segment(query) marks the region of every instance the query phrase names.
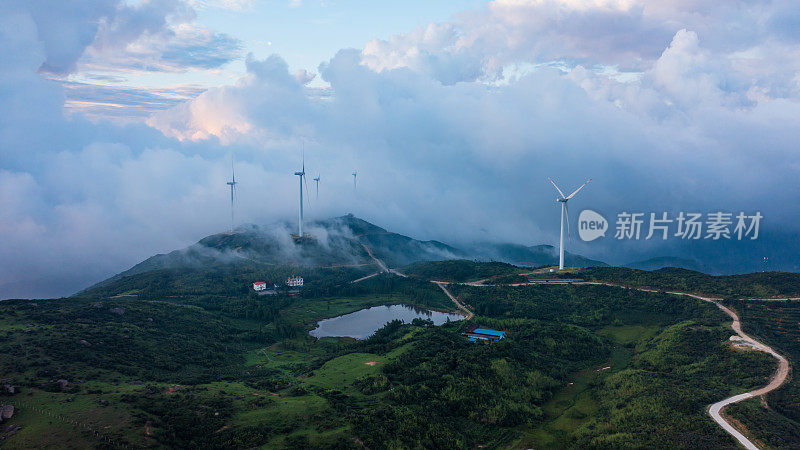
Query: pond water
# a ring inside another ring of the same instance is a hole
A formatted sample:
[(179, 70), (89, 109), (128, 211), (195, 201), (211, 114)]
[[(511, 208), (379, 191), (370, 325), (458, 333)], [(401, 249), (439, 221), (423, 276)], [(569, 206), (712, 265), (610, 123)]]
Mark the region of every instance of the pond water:
[(463, 316), (458, 314), (446, 313), (405, 305), (383, 305), (360, 310), (355, 312), (320, 321), (315, 329), (308, 333), (316, 338), (327, 337), (352, 337), (358, 339), (365, 339), (389, 322), (398, 319), (410, 324), (415, 318), (428, 319), (432, 320), (435, 325), (440, 325), (448, 321), (463, 320)]

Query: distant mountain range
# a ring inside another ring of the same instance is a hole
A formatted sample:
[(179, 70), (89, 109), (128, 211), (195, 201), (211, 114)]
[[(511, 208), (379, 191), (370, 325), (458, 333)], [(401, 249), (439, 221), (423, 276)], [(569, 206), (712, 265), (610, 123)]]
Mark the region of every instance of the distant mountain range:
[[(532, 267), (558, 264), (557, 248), (549, 245), (526, 246), (508, 243), (478, 243), (465, 248), (458, 248), (439, 241), (422, 241), (387, 230), (349, 214), (344, 216), (308, 223), (306, 227), (310, 237), (297, 240), (290, 235), (295, 230), (291, 224), (285, 223), (267, 227), (252, 225), (243, 226), (234, 231), (209, 236), (187, 248), (153, 256), (127, 270), (96, 285), (102, 286), (124, 277), (162, 269), (183, 268), (203, 268), (221, 264), (298, 265), (320, 267), (351, 265), (364, 265), (373, 263), (370, 253), (391, 268), (399, 268), (418, 261), (430, 261), (454, 259), (507, 262), (515, 265)], [(668, 267), (677, 267), (701, 271), (703, 266), (694, 260), (669, 257), (660, 257), (626, 264), (625, 267), (652, 270)], [(574, 267), (607, 266), (604, 262), (565, 252), (565, 264)]]
[(696, 260), (692, 259), (673, 257), (656, 257), (648, 259), (629, 263), (624, 265), (624, 267), (650, 271), (656, 270), (668, 267), (681, 268), (701, 272), (706, 272), (707, 270), (702, 263)]
[[(472, 247), (469, 252), (475, 259), (506, 262), (520, 266), (532, 266), (532, 267), (558, 264), (558, 249), (550, 245), (544, 245), (526, 246), (518, 244), (500, 243), (482, 243)], [(565, 251), (565, 265), (573, 267), (607, 266), (604, 262), (591, 259)]]

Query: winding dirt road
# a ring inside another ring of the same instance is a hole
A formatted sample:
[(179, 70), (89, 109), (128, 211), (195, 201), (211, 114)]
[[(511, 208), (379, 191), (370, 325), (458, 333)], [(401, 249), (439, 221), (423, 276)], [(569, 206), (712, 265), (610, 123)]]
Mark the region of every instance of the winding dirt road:
[[(768, 353), (778, 360), (778, 367), (767, 385), (761, 388), (724, 399), (711, 405), (708, 410), (710, 417), (725, 431), (733, 437), (742, 445), (749, 450), (760, 450), (757, 446), (726, 420), (723, 414), (725, 406), (748, 399), (764, 395), (780, 387), (786, 382), (790, 368), (788, 360), (783, 356), (767, 345), (754, 339), (742, 331), (740, 319), (734, 311), (721, 304), (722, 299), (702, 296), (690, 293), (670, 291), (665, 293), (676, 295), (681, 295), (712, 303), (729, 316), (732, 320), (731, 327), (738, 336), (742, 342), (754, 349)], [(446, 282), (431, 280), (441, 288), (460, 309), (468, 313), (467, 320), (471, 319), (474, 315), (446, 289)], [(583, 282), (578, 284), (605, 285), (648, 292), (661, 292), (657, 290), (641, 287), (634, 287), (602, 282)], [(769, 301), (779, 301), (796, 300), (796, 298), (761, 298), (752, 300)], [(489, 286), (482, 283), (486, 280), (481, 280), (476, 282), (458, 283), (473, 286)], [(512, 284), (516, 286), (521, 284)]]
[[(754, 349), (768, 353), (778, 360), (778, 367), (767, 385), (761, 388), (726, 398), (709, 406), (708, 412), (712, 419), (724, 430), (746, 448), (750, 450), (760, 450), (757, 446), (726, 420), (724, 416), (724, 408), (728, 405), (766, 394), (778, 388), (785, 383), (789, 373), (790, 367), (788, 360), (770, 347), (754, 339), (742, 331), (740, 319), (736, 313), (720, 303), (722, 299), (702, 296), (691, 293), (668, 291), (667, 294), (686, 296), (712, 303), (732, 318), (731, 328), (740, 337), (740, 341), (747, 344)], [(600, 282), (586, 282), (577, 284), (585, 284), (606, 285), (648, 292), (660, 292), (653, 289), (633, 287)], [(786, 301), (794, 298), (775, 298), (771, 299), (759, 298), (760, 301)]]
[(763, 395), (778, 388), (786, 381), (790, 368), (788, 360), (770, 347), (750, 337), (741, 330), (741, 324), (737, 315), (730, 309), (720, 304), (717, 300), (686, 294), (715, 304), (733, 319), (731, 327), (743, 341), (756, 349), (770, 354), (779, 361), (778, 368), (767, 385), (759, 389), (727, 398), (711, 405), (708, 412), (712, 419), (746, 448), (750, 450), (756, 450), (760, 448), (756, 445), (730, 424), (723, 416), (723, 410), (727, 405)]

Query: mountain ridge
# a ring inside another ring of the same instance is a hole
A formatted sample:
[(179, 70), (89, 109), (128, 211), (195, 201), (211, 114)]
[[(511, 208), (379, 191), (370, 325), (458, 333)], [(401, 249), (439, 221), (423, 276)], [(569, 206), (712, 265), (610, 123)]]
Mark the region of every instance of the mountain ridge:
[[(126, 277), (164, 269), (202, 269), (220, 265), (227, 266), (243, 265), (254, 266), (354, 267), (374, 264), (373, 256), (392, 268), (404, 267), (416, 262), (463, 259), (510, 263), (518, 266), (537, 267), (558, 264), (558, 249), (547, 244), (529, 245), (510, 243), (484, 242), (458, 247), (436, 240), (420, 240), (392, 231), (350, 214), (342, 216), (308, 222), (305, 228), (309, 232), (306, 239), (296, 239), (291, 236), (295, 225), (287, 222), (277, 223), (269, 226), (243, 225), (231, 232), (212, 234), (185, 248), (151, 256), (128, 269), (85, 289), (81, 292), (104, 286)], [(704, 272), (704, 265), (697, 260), (664, 256), (629, 263), (621, 266), (651, 271), (672, 267)], [(565, 265), (572, 267), (609, 267), (607, 263), (565, 251)]]
[[(526, 266), (539, 266), (557, 263), (557, 253), (554, 247), (547, 245), (528, 246), (508, 243), (481, 243), (464, 249), (436, 240), (420, 240), (388, 230), (351, 214), (310, 222), (305, 227), (311, 239), (296, 240), (290, 236), (294, 228), (290, 223), (278, 223), (271, 226), (243, 225), (231, 232), (212, 234), (185, 248), (154, 255), (111, 277), (85, 289), (81, 292), (106, 285), (122, 278), (158, 270), (179, 268), (200, 269), (216, 265), (290, 265), (316, 267), (335, 266), (360, 266), (374, 263), (366, 247), (368, 247), (374, 256), (394, 268), (401, 267), (420, 261), (467, 259), (504, 262)], [(566, 262), (573, 266), (607, 266), (602, 262), (566, 252)]]

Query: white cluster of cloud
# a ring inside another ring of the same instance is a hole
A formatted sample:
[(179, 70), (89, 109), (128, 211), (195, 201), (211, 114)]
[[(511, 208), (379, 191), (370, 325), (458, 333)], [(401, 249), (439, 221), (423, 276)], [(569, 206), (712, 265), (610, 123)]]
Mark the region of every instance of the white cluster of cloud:
[[(445, 241), (494, 240), (536, 244), (556, 241), (558, 213), (548, 175), (569, 189), (591, 176), (595, 180), (572, 205), (606, 211), (761, 210), (774, 237), (773, 248), (797, 248), (789, 236), (799, 231), (796, 180), (800, 164), (796, 138), (800, 123), (800, 15), (790, 1), (497, 0), (450, 23), (434, 23), (389, 39), (371, 41), (362, 49), (344, 49), (318, 68), (329, 89), (308, 88), (309, 72), (291, 73), (280, 56), (247, 60), (247, 72), (233, 85), (214, 88), (136, 124), (91, 123), (79, 115), (63, 118), (64, 88), (40, 75), (39, 71), (64, 72), (86, 65), (175, 69), (214, 66), (237, 51), (235, 39), (193, 26), (191, 8), (176, 1), (152, 1), (133, 6), (110, 0), (99, 0), (65, 11), (34, 2), (9, 2), (0, 7), (0, 236), (0, 285), (26, 287), (12, 292), (37, 293), (31, 281), (48, 278), (73, 281), (66, 292), (123, 269), (153, 253), (167, 251), (227, 227), (226, 181), (232, 152), (236, 156), (241, 195), (238, 206), (240, 221), (267, 221), (295, 216), (297, 180), (291, 175), (305, 146), (308, 173), (322, 175), (319, 203), (312, 193), (310, 214), (320, 217), (352, 211), (393, 230)], [(573, 244), (572, 250), (617, 263), (635, 257), (636, 248)], [(354, 191), (350, 173), (357, 168), (358, 190)]]
[[(716, 58), (737, 61), (741, 69), (769, 72), (790, 76), (798, 70), (797, 58), (775, 61), (777, 51), (796, 55), (800, 20), (796, 6), (788, 1), (767, 1), (685, 0), (664, 2), (655, 0), (494, 0), (485, 9), (462, 13), (458, 22), (428, 25), (386, 40), (375, 39), (365, 45), (364, 62), (375, 70), (408, 67), (436, 74), (451, 61), (459, 62), (439, 80), (443, 82), (469, 81), (482, 77), (491, 79), (498, 76), (506, 65), (521, 62), (565, 61), (574, 64), (613, 66), (624, 71), (641, 71), (650, 68), (679, 30), (686, 29), (700, 36), (703, 47)], [(766, 68), (757, 63), (768, 61), (779, 65)], [(477, 66), (482, 69), (478, 72), (462, 68)]]

